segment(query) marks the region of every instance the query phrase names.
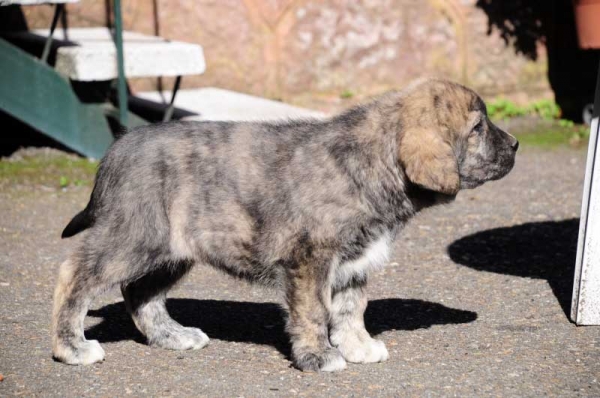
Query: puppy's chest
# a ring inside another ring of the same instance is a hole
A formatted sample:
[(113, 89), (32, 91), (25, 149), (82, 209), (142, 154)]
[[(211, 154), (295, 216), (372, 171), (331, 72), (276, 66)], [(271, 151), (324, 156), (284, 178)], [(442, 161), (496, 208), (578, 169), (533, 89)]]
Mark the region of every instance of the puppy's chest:
[(348, 284), (354, 279), (365, 279), (369, 272), (380, 269), (386, 264), (389, 259), (393, 238), (393, 233), (387, 231), (370, 241), (362, 247), (356, 250), (356, 254), (349, 259), (342, 259), (335, 268), (332, 286), (340, 288)]

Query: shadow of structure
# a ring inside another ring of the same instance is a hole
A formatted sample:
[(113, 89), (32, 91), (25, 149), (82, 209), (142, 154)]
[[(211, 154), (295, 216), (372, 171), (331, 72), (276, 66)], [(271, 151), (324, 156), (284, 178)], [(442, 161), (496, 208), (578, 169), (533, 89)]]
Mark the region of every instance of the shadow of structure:
[(555, 99), (562, 111), (562, 117), (578, 122), (582, 120), (582, 110), (585, 105), (594, 101), (594, 83), (597, 72), (599, 50), (583, 50), (579, 48), (572, 0), (478, 0), (476, 6), (483, 10), (488, 17), (488, 35), (496, 28), (507, 45), (513, 45), (516, 52), (534, 60), (538, 58), (540, 49), (545, 46), (548, 60), (548, 76), (551, 87), (555, 94)]
[(455, 262), (482, 271), (486, 271), (531, 278), (546, 279), (565, 313), (569, 317), (576, 253), (579, 223), (579, 219), (569, 219), (555, 222), (535, 222), (509, 227), (492, 229), (476, 233), (462, 238), (452, 243), (448, 248), (449, 257)]
[[(285, 320), (285, 313), (281, 307), (274, 303), (261, 303), (230, 301), (186, 299), (168, 299), (167, 307), (172, 317), (183, 325), (201, 328), (211, 338), (225, 341), (242, 342), (272, 346), (289, 358), (290, 354), (289, 342), (284, 330)], [(434, 325), (467, 323), (476, 320), (478, 314), (474, 312), (450, 308), (440, 304), (418, 300), (390, 298), (370, 301), (365, 316), (367, 330), (376, 335), (389, 330), (413, 330), (430, 327)], [(142, 344), (145, 340), (126, 312), (123, 301), (89, 312), (90, 316), (103, 318), (102, 322), (86, 330), (86, 337), (104, 342), (112, 342), (126, 340), (133, 340)]]

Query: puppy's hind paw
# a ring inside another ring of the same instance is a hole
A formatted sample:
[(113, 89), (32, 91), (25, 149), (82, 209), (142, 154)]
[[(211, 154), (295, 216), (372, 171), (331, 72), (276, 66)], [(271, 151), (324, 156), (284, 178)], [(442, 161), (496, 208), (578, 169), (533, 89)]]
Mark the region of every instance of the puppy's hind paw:
[(314, 371), (333, 372), (340, 371), (346, 368), (347, 364), (341, 353), (336, 348), (331, 348), (319, 353), (307, 353), (297, 356), (294, 360), (294, 365), (302, 371)]
[(189, 327), (185, 327), (178, 325), (172, 325), (170, 328), (166, 328), (148, 341), (150, 345), (172, 350), (180, 350), (201, 349), (209, 343), (209, 337), (198, 328)]
[(89, 365), (94, 363), (103, 361), (105, 357), (105, 353), (97, 340), (85, 340), (75, 343), (77, 344), (64, 344), (62, 343), (56, 344), (53, 350), (53, 357), (57, 360), (70, 365)]

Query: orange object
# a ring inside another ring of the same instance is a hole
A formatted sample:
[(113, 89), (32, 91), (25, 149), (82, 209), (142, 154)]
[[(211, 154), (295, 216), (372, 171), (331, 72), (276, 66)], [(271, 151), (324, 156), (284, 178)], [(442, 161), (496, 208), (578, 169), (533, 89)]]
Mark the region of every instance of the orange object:
[(596, 49), (600, 48), (600, 0), (574, 0), (575, 14), (579, 44), (580, 47), (584, 49)]

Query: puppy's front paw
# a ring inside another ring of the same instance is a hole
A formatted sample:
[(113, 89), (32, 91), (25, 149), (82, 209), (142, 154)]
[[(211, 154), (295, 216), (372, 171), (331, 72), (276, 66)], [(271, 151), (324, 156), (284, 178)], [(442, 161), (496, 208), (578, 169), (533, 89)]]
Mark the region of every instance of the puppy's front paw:
[(340, 371), (346, 368), (347, 365), (345, 360), (340, 351), (334, 348), (329, 348), (322, 352), (318, 353), (304, 353), (299, 355), (294, 358), (294, 365), (303, 371), (316, 371), (331, 372)]
[(355, 333), (347, 333), (343, 335), (332, 336), (332, 343), (339, 349), (343, 356), (348, 362), (355, 363), (373, 363), (386, 361), (389, 356), (387, 349), (382, 341), (371, 338), (367, 333), (363, 335)]
[(56, 343), (53, 349), (53, 357), (57, 360), (72, 365), (89, 365), (94, 363), (103, 361), (105, 357), (105, 353), (97, 340), (85, 340), (74, 343)]

